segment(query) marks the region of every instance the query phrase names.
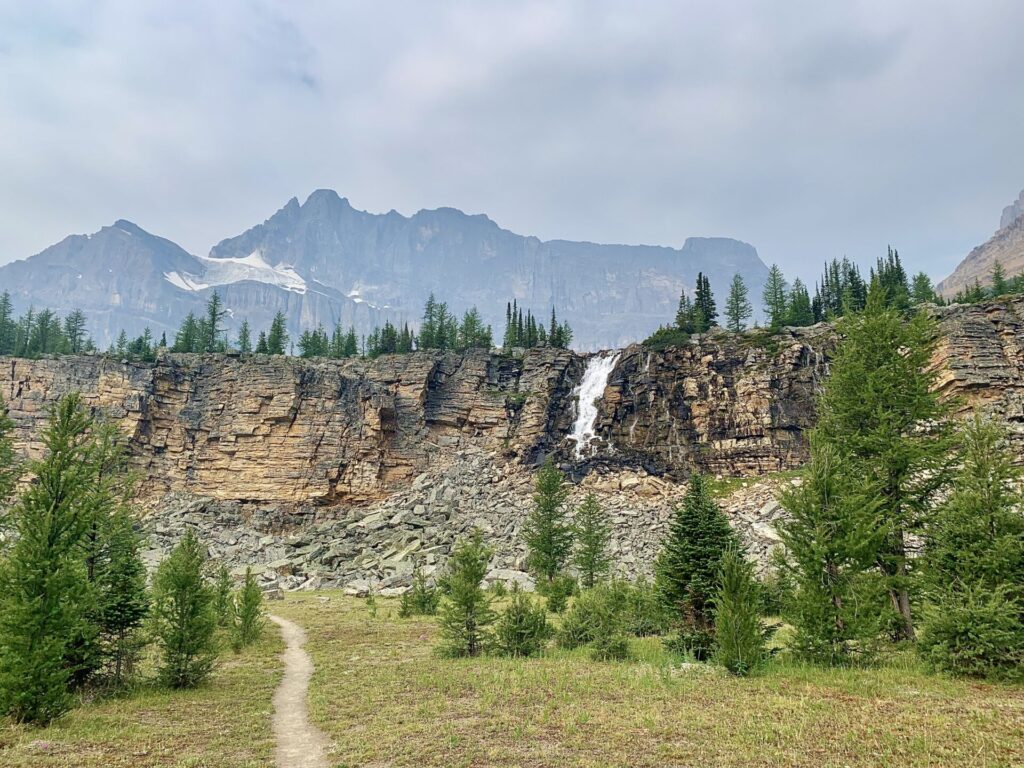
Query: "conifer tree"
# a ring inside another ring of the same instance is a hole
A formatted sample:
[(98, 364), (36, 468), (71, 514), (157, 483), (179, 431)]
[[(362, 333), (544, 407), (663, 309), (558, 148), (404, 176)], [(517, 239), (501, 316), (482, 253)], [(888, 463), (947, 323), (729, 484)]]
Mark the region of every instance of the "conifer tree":
[(931, 516), (925, 528), (924, 575), (928, 605), (920, 652), (931, 664), (950, 673), (981, 677), (1024, 678), (1024, 518), (1020, 513), (1022, 471), (1013, 464), (1014, 454), (1005, 446), (1005, 430), (976, 416), (963, 432), (962, 464), (954, 479), (950, 495)]
[(226, 627), (230, 625), (234, 617), (233, 592), (233, 581), (227, 565), (222, 563), (218, 568), (214, 582), (214, 611), (217, 618), (217, 622), (220, 627)]
[(272, 321), (270, 329), (266, 339), (267, 354), (274, 355), (285, 355), (289, 344), (289, 336), (286, 325), (286, 320), (283, 312), (278, 311)]
[(694, 302), (695, 332), (702, 333), (706, 331), (717, 324), (717, 311), (715, 302), (708, 277), (702, 273), (698, 273), (696, 290)]
[(505, 656), (524, 657), (534, 656), (542, 650), (553, 631), (548, 623), (545, 609), (534, 600), (532, 596), (521, 590), (516, 583), (513, 587), (510, 601), (498, 620), (495, 633), (495, 644), (497, 652)]
[(911, 297), (914, 304), (936, 303), (938, 299), (931, 280), (927, 274), (923, 272), (918, 272), (913, 276), (911, 287)]
[[(21, 468), (13, 447), (13, 433), (14, 425), (7, 413), (7, 409), (2, 397), (0, 395), (0, 531), (4, 529), (6, 503), (10, 496), (20, 473)], [(2, 544), (0, 544), (0, 551), (2, 551)]]
[(680, 630), (680, 634), (698, 657), (709, 650), (714, 631), (714, 603), (719, 587), (718, 578), (722, 555), (730, 547), (738, 547), (738, 541), (727, 520), (713, 499), (702, 475), (693, 475), (682, 504), (673, 511), (667, 535), (655, 563), (655, 584), (659, 599)]
[(241, 355), (249, 355), (253, 351), (252, 346), (250, 325), (247, 319), (243, 319), (238, 331), (237, 344), (238, 350)]
[(258, 335), (257, 342), (255, 349), (255, 354), (269, 354), (269, 348), (266, 334), (264, 331), (260, 331)]
[(564, 476), (549, 459), (537, 473), (535, 493), (533, 499), (534, 505), (524, 524), (523, 537), (528, 549), (527, 565), (541, 583), (539, 589), (549, 588), (562, 573), (571, 554), (573, 542), (573, 531), (567, 520), (566, 500), (568, 496)]
[(937, 335), (935, 323), (922, 311), (905, 320), (898, 309), (884, 305), (891, 291), (876, 276), (864, 311), (844, 318), (837, 326), (842, 341), (832, 358), (830, 375), (818, 402), (819, 421), (815, 438), (830, 443), (839, 454), (845, 471), (879, 480), (880, 522), (884, 536), (876, 560), (885, 577), (893, 609), (898, 618), (893, 632), (898, 639), (914, 639), (910, 592), (913, 563), (908, 551), (908, 537), (919, 531), (922, 516), (945, 481), (949, 443), (945, 417), (949, 411), (935, 393), (936, 373), (929, 366)]
[(687, 295), (684, 287), (681, 293), (675, 320), (675, 324), (678, 329), (688, 333), (696, 333), (695, 327), (694, 308), (693, 303)]
[(606, 514), (601, 508), (594, 494), (588, 494), (577, 511), (574, 523), (574, 529), (576, 546), (574, 556), (574, 562), (583, 588), (592, 588), (600, 578), (607, 574), (611, 565), (611, 558), (608, 551), (611, 538), (611, 527)]
[(803, 327), (811, 325), (815, 322), (812, 304), (807, 288), (801, 280), (798, 278), (793, 281), (787, 300), (787, 315), (786, 324), (795, 327)]
[(762, 294), (765, 315), (768, 319), (768, 327), (773, 331), (779, 330), (785, 322), (787, 317), (787, 307), (786, 303), (787, 289), (786, 283), (781, 270), (777, 264), (773, 264), (770, 268)]
[(879, 502), (876, 488), (855, 473), (843, 471), (841, 454), (828, 442), (812, 434), (811, 460), (804, 471), (802, 483), (785, 491), (779, 499), (788, 516), (777, 528), (787, 554), (781, 566), (792, 579), (795, 594), (784, 608), (785, 616), (796, 632), (791, 645), (797, 654), (811, 661), (830, 665), (843, 664), (866, 655), (879, 631), (879, 602), (882, 586), (877, 570), (877, 556), (883, 541), (883, 530), (879, 523)]
[(146, 582), (146, 567), (140, 556), (140, 541), (129, 512), (121, 505), (113, 512), (106, 526), (105, 553), (96, 577), (99, 628), (103, 654), (111, 668), (111, 676), (115, 685), (121, 685), (126, 675), (130, 675), (143, 644), (140, 630), (149, 608), (149, 599)]
[(441, 604), (439, 622), (442, 639), (441, 652), (450, 656), (478, 656), (490, 647), (496, 615), (491, 606), (491, 599), (481, 587), (492, 553), (483, 543), (481, 533), (477, 530), (456, 545), (449, 560), (445, 577), (446, 593)]
[(993, 264), (990, 275), (991, 289), (991, 296), (997, 297), (1005, 295), (1009, 292), (1009, 283), (1006, 277), (1005, 272), (1000, 261), (996, 260)]
[(214, 634), (217, 621), (214, 611), (214, 590), (203, 578), (205, 559), (202, 549), (194, 534), (190, 530), (182, 539), (167, 558), (159, 565), (153, 580), (153, 604), (152, 608), (153, 632), (161, 654), (159, 677), (164, 684), (174, 688), (191, 688), (203, 682), (212, 670), (217, 656), (217, 644)]
[(201, 351), (209, 353), (222, 351), (221, 336), (223, 332), (222, 322), (227, 313), (223, 306), (219, 293), (215, 288), (207, 302), (206, 317), (202, 325)]
[(17, 537), (5, 560), (0, 563), (0, 710), (18, 722), (47, 723), (64, 712), (71, 706), (70, 677), (77, 671), (65, 662), (72, 642), (88, 633), (86, 613), (91, 595), (79, 549), (93, 510), (90, 484), (93, 480), (88, 433), (90, 422), (77, 395), (68, 395), (52, 408), (43, 436), (45, 457), (29, 466), (35, 481), (24, 490), (12, 512), (12, 524)]
[(765, 642), (759, 615), (759, 586), (754, 576), (752, 565), (734, 548), (729, 548), (722, 557), (719, 575), (719, 590), (715, 598), (716, 644), (715, 657), (717, 662), (734, 674), (742, 676), (749, 674), (762, 664), (766, 656)]
[(265, 625), (263, 605), (263, 596), (250, 567), (247, 567), (242, 586), (234, 600), (234, 618), (232, 643), (236, 652), (258, 640)]
[(741, 275), (737, 273), (733, 276), (727, 301), (725, 313), (727, 319), (726, 328), (735, 333), (740, 333), (746, 326), (746, 322), (754, 313), (748, 297), (748, 291)]

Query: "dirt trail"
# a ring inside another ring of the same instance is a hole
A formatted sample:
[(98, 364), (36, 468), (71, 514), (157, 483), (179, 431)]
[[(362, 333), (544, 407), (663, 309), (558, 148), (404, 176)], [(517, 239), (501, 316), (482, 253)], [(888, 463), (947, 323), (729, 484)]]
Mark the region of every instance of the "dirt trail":
[(270, 619), (280, 627), (287, 647), (282, 657), (285, 664), (284, 676), (273, 697), (274, 712), (273, 727), (276, 743), (276, 768), (328, 768), (327, 754), (328, 741), (324, 734), (309, 721), (307, 705), (308, 684), (313, 672), (313, 663), (303, 647), (306, 637), (304, 630), (295, 623), (271, 614)]

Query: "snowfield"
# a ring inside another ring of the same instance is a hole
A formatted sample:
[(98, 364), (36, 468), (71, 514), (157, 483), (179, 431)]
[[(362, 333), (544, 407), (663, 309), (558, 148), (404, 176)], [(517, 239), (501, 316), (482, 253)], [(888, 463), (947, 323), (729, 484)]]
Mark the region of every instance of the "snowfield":
[(304, 279), (289, 266), (281, 264), (272, 266), (264, 260), (259, 250), (245, 257), (228, 257), (222, 258), (196, 257), (205, 267), (202, 275), (195, 275), (174, 271), (164, 273), (164, 278), (177, 288), (189, 291), (199, 291), (212, 286), (226, 285), (244, 281), (255, 281), (272, 285), (301, 294), (307, 292), (307, 285)]

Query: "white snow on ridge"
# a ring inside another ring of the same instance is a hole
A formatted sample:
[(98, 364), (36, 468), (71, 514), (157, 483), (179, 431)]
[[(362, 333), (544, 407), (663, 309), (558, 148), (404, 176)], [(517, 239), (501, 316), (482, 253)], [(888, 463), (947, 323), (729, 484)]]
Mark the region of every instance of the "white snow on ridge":
[(272, 285), (301, 294), (306, 293), (307, 287), (305, 280), (291, 267), (283, 264), (272, 266), (263, 259), (258, 249), (248, 256), (223, 258), (197, 257), (205, 267), (204, 273), (200, 276), (176, 272), (165, 273), (164, 277), (173, 285), (183, 290), (198, 291), (212, 286), (225, 285), (248, 280)]

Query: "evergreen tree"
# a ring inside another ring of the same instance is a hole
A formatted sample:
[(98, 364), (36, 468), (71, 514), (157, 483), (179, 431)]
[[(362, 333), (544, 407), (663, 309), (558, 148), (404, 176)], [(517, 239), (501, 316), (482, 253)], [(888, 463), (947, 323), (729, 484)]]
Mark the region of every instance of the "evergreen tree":
[(149, 608), (149, 598), (146, 583), (146, 567), (140, 556), (140, 541), (131, 516), (126, 508), (122, 506), (115, 510), (107, 524), (104, 556), (97, 573), (98, 613), (101, 646), (105, 657), (111, 667), (111, 676), (115, 685), (121, 685), (126, 675), (130, 675), (143, 644), (140, 630)]
[(738, 541), (727, 520), (711, 496), (703, 477), (693, 475), (682, 504), (673, 511), (666, 539), (655, 563), (655, 584), (659, 599), (680, 630), (680, 634), (698, 657), (709, 651), (714, 629), (714, 601), (719, 588), (718, 577), (722, 556), (729, 547), (738, 547)]
[(911, 296), (913, 304), (936, 303), (938, 299), (931, 280), (927, 274), (923, 272), (917, 272), (912, 279), (911, 292)]
[(1022, 471), (1014, 464), (1014, 453), (1007, 448), (1005, 430), (976, 416), (963, 432), (962, 464), (952, 483), (952, 492), (928, 521), (925, 530), (924, 578), (929, 603), (920, 651), (935, 666), (955, 674), (985, 677), (1024, 677), (1024, 517), (1020, 515)]
[(910, 288), (907, 275), (901, 263), (898, 252), (889, 247), (887, 257), (877, 259), (876, 268), (871, 271), (871, 287), (877, 287), (882, 293), (884, 297), (884, 306), (902, 311), (909, 309), (910, 305)]
[(214, 611), (217, 618), (217, 622), (220, 627), (227, 627), (233, 620), (234, 616), (233, 593), (233, 581), (229, 570), (226, 564), (221, 564), (218, 568), (214, 583)]
[(774, 263), (770, 268), (762, 294), (765, 315), (768, 319), (768, 326), (773, 332), (780, 330), (787, 318), (787, 286), (781, 269)]
[(832, 360), (830, 374), (818, 403), (819, 421), (815, 437), (831, 444), (841, 457), (844, 468), (857, 476), (879, 480), (880, 522), (885, 536), (877, 557), (899, 622), (893, 633), (902, 640), (914, 638), (910, 593), (913, 562), (908, 554), (907, 538), (919, 530), (920, 518), (944, 482), (949, 442), (945, 420), (948, 410), (935, 394), (936, 374), (929, 366), (937, 335), (935, 323), (922, 311), (905, 321), (898, 308), (886, 308), (885, 301), (892, 291), (876, 276), (864, 312), (844, 318), (836, 327), (842, 340)]
[(562, 573), (571, 554), (573, 542), (573, 529), (566, 521), (567, 511), (565, 504), (568, 494), (563, 475), (549, 458), (537, 474), (535, 493), (533, 499), (534, 505), (524, 524), (523, 537), (528, 549), (527, 565), (541, 582), (540, 589), (551, 586)]
[(202, 350), (202, 338), (200, 325), (191, 311), (186, 317), (176, 334), (174, 344), (171, 351), (177, 353), (198, 352)]
[(77, 671), (65, 662), (71, 643), (88, 632), (86, 616), (90, 601), (89, 586), (79, 550), (93, 508), (89, 484), (93, 481), (88, 434), (90, 422), (77, 395), (68, 395), (53, 408), (43, 435), (45, 457), (29, 466), (35, 481), (25, 489), (13, 510), (11, 523), (17, 536), (5, 560), (0, 563), (0, 710), (18, 722), (47, 723), (71, 707), (70, 678)]
[(64, 320), (64, 324), (63, 335), (67, 341), (68, 347), (67, 351), (72, 354), (77, 354), (84, 351), (87, 337), (86, 330), (86, 319), (84, 313), (78, 309), (74, 309)]
[(720, 587), (715, 600), (716, 612), (716, 661), (735, 675), (747, 675), (761, 665), (766, 657), (766, 648), (759, 615), (760, 596), (758, 583), (754, 577), (752, 565), (735, 548), (729, 548), (722, 557), (719, 576)]
[(278, 311), (272, 321), (270, 329), (266, 339), (267, 354), (274, 355), (284, 355), (289, 345), (289, 336), (286, 325), (286, 320), (283, 312)]
[(748, 297), (748, 291), (741, 275), (737, 273), (733, 277), (726, 305), (725, 315), (727, 319), (726, 328), (735, 333), (740, 333), (746, 326), (746, 322), (754, 313)]
[(5, 290), (0, 295), (0, 355), (9, 355), (14, 353), (16, 349), (17, 323), (14, 321), (12, 300), (9, 292)]
[(811, 325), (815, 322), (813, 307), (807, 288), (801, 280), (798, 278), (793, 281), (787, 300), (787, 311), (786, 324), (795, 327), (803, 327)]
[[(14, 424), (8, 416), (6, 405), (0, 395), (0, 532), (4, 530), (6, 503), (13, 490), (21, 471), (21, 467), (13, 446), (13, 434)], [(0, 553), (4, 545), (0, 543)], [(4, 539), (0, 535), (0, 540)]]
[(795, 590), (783, 612), (796, 631), (791, 645), (797, 654), (811, 661), (832, 665), (845, 663), (868, 651), (879, 630), (879, 596), (882, 588), (876, 569), (878, 553), (883, 540), (877, 491), (860, 476), (843, 470), (841, 454), (828, 442), (812, 434), (811, 460), (803, 472), (803, 483), (785, 490), (780, 500), (788, 515), (778, 528), (787, 555), (782, 564), (783, 574), (791, 577)]
[(1006, 277), (1005, 272), (1000, 261), (996, 260), (993, 265), (990, 273), (991, 293), (992, 297), (997, 297), (1005, 295), (1009, 292), (1009, 283)]
[(250, 325), (247, 319), (243, 319), (238, 331), (237, 344), (238, 350), (241, 355), (247, 355), (251, 354), (253, 350), (252, 346)]
[(491, 632), (496, 616), (491, 606), (491, 599), (481, 587), (492, 553), (484, 544), (479, 531), (475, 531), (456, 545), (449, 560), (445, 579), (446, 593), (441, 605), (439, 623), (442, 640), (441, 652), (450, 656), (478, 656), (489, 648), (491, 641)]
[(153, 632), (161, 653), (159, 676), (163, 683), (174, 688), (192, 688), (203, 682), (212, 670), (217, 656), (217, 644), (214, 634), (217, 621), (214, 611), (214, 590), (204, 581), (203, 572), (205, 559), (199, 542), (190, 530), (168, 556), (159, 566), (153, 579)]
[(545, 609), (517, 585), (513, 586), (510, 602), (498, 620), (495, 635), (495, 644), (497, 652), (505, 656), (522, 657), (533, 656), (542, 651), (552, 633), (552, 629), (548, 623)]
[(223, 346), (221, 342), (221, 336), (223, 332), (222, 322), (227, 313), (223, 306), (218, 292), (215, 288), (207, 302), (206, 317), (201, 327), (202, 336), (201, 345), (201, 351), (209, 353), (223, 351)]
[(687, 333), (696, 333), (696, 329), (695, 312), (693, 303), (687, 295), (684, 288), (681, 293), (675, 320), (675, 324), (678, 329)]
[(702, 333), (706, 331), (717, 324), (717, 310), (709, 280), (703, 273), (698, 273), (697, 284), (694, 302), (695, 332)]
[(577, 511), (574, 528), (576, 547), (574, 555), (574, 561), (583, 587), (590, 588), (602, 577), (608, 573), (611, 563), (611, 558), (608, 552), (611, 536), (611, 526), (606, 515), (593, 494), (588, 494)]
[(263, 631), (265, 624), (263, 605), (263, 596), (250, 567), (247, 567), (242, 586), (234, 600), (234, 618), (232, 643), (236, 652), (258, 640)]
[(425, 576), (421, 570), (418, 568), (414, 570), (412, 582), (410, 589), (402, 595), (399, 613), (400, 617), (405, 618), (423, 615), (436, 615), (440, 596), (437, 589), (429, 585)]
[(260, 331), (258, 335), (257, 342), (255, 349), (255, 354), (269, 354), (269, 347), (267, 337), (265, 331)]

